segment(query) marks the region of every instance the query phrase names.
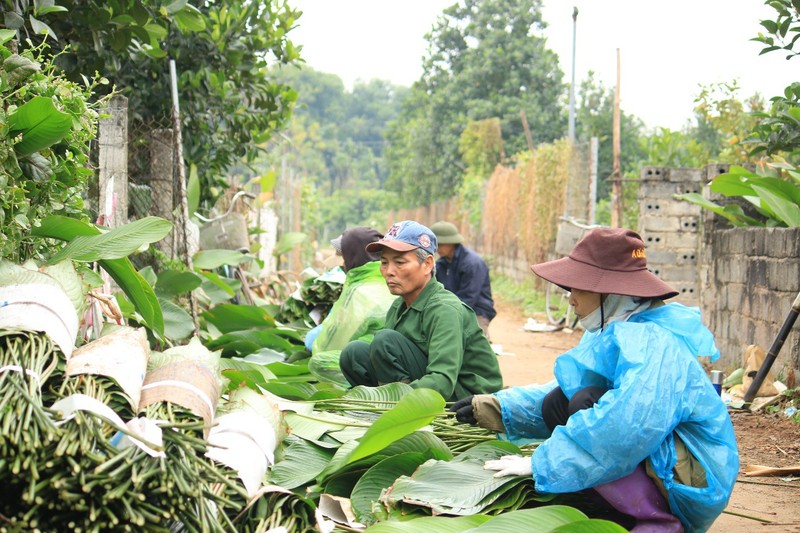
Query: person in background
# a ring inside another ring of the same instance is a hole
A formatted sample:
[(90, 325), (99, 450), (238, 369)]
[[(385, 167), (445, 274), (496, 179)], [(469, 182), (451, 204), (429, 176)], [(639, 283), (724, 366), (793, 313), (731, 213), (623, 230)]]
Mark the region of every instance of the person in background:
[(322, 323), (315, 328), (316, 333), (309, 332), (313, 337), (310, 343), (311, 358), (309, 364), (309, 371), (317, 377), (329, 380), (346, 386), (347, 382), (340, 370), (339, 363), (340, 352), (348, 342), (358, 339), (370, 342), (375, 332), (383, 328), (387, 311), (396, 297), (390, 293), (382, 276), (377, 255), (367, 252), (365, 248), (369, 243), (379, 240), (383, 236), (377, 230), (367, 227), (356, 227), (347, 230), (331, 242), (337, 253), (342, 256), (345, 280), (341, 293)]
[(496, 315), (492, 296), (490, 279), (488, 267), (483, 259), (477, 253), (463, 245), (463, 238), (453, 223), (443, 221), (432, 224), (431, 229), (437, 238), (439, 258), (436, 262), (436, 279), (443, 284), (445, 288), (454, 293), (463, 302), (472, 308), (477, 316), (478, 322), (485, 334), (489, 337), (488, 327), (491, 321)]
[(458, 401), (452, 407), (458, 420), (498, 431), (510, 439), (545, 439), (529, 457), (509, 456), (486, 463), (485, 468), (498, 471), (495, 476), (516, 475), (533, 476), (537, 492), (566, 493), (592, 488), (613, 508), (634, 518), (634, 532), (706, 531), (728, 503), (738, 472), (739, 460), (734, 430), (726, 408), (697, 357), (719, 358), (712, 333), (701, 323), (699, 309), (662, 301), (679, 294), (647, 269), (645, 247), (639, 235), (629, 229), (595, 228), (575, 245), (568, 257), (531, 266), (535, 274), (572, 292), (569, 300), (586, 331), (578, 346), (556, 358), (553, 383), (508, 388), (493, 395), (478, 395)]
[(351, 341), (341, 353), (340, 363), (343, 374), (351, 385), (376, 386), (392, 382), (405, 382), (416, 388), (429, 388), (439, 392), (448, 402), (469, 395), (495, 392), (502, 387), (502, 379), (496, 356), (478, 323), (475, 313), (434, 278), (434, 256), (437, 246), (436, 237), (430, 229), (418, 222), (406, 220), (392, 225), (384, 237), (369, 244), (366, 251), (380, 254), (381, 272), (391, 293), (398, 296), (386, 315), (386, 329), (376, 332), (372, 342)]

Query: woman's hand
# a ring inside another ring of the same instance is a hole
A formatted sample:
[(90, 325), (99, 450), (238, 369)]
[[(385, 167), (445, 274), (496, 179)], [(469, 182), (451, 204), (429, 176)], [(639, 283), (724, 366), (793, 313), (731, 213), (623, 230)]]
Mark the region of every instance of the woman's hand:
[(497, 471), (493, 477), (516, 476), (532, 476), (532, 472), (531, 457), (527, 456), (512, 455), (508, 455), (496, 460), (485, 461), (484, 469)]

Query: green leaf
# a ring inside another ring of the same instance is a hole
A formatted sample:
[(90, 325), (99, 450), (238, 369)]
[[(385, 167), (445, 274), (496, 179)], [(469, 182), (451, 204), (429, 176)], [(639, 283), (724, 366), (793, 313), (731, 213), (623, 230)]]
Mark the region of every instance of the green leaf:
[(177, 12), (185, 7), (189, 0), (176, 0), (163, 7), (167, 14), (171, 15)]
[[(427, 516), (405, 521), (399, 521), (393, 520), (380, 522), (366, 529), (367, 533), (462, 533), (473, 530), (490, 519), (487, 515), (453, 517)], [(507, 530), (508, 533), (527, 530)], [(539, 530), (534, 528), (526, 531), (539, 532)]]
[(206, 28), (206, 24), (202, 14), (199, 10), (190, 4), (186, 4), (181, 10), (174, 13), (174, 17), (180, 30), (183, 31), (198, 32), (203, 30)]
[(554, 533), (579, 532), (596, 533), (604, 532), (613, 533), (628, 531), (615, 523), (602, 520), (589, 520), (587, 516), (577, 509), (566, 506), (554, 505), (529, 509), (524, 509), (498, 515), (471, 531), (471, 533), (506, 533), (510, 531), (535, 531), (545, 533)]
[[(12, 86), (20, 84), (34, 73), (39, 71), (40, 67), (39, 63), (35, 62), (28, 58), (17, 54), (11, 54), (2, 64), (3, 69), (7, 74), (7, 82)], [(13, 30), (0, 30), (0, 32), (10, 32), (13, 39), (16, 34)], [(6, 34), (0, 33), (1, 36)]]
[(276, 245), (272, 255), (278, 256), (287, 253), (295, 247), (307, 240), (307, 235), (299, 232), (289, 232), (284, 234)]
[(40, 16), (52, 13), (61, 12), (68, 12), (68, 9), (62, 6), (54, 5), (48, 5), (50, 6), (44, 5), (46, 6), (38, 7), (35, 11), (36, 16)]
[(745, 215), (740, 206), (736, 205), (721, 206), (705, 198), (701, 195), (696, 193), (688, 193), (673, 196), (677, 199), (688, 201), (696, 204), (725, 218), (732, 224), (736, 226), (764, 226), (763, 222)]
[(252, 256), (247, 255), (235, 250), (212, 249), (214, 250), (202, 250), (196, 253), (193, 257), (193, 265), (195, 269), (208, 270), (213, 270), (224, 265), (238, 265), (252, 259)]
[(22, 134), (22, 140), (13, 147), (18, 154), (26, 155), (44, 149), (61, 140), (68, 134), (72, 127), (72, 120), (70, 116), (57, 110), (50, 98), (39, 96), (22, 105), (8, 117), (9, 135)]
[(384, 490), (391, 486), (397, 478), (403, 475), (410, 476), (418, 466), (429, 458), (425, 454), (418, 452), (409, 452), (388, 457), (370, 468), (356, 483), (350, 497), (352, 507), (358, 521), (367, 524), (375, 521), (372, 512), (372, 502), (379, 502), (379, 497)]
[(16, 38), (16, 31), (9, 29), (0, 29), (0, 44), (4, 44), (12, 39)]
[(181, 340), (190, 337), (194, 332), (194, 325), (191, 315), (182, 308), (168, 300), (162, 299), (158, 299), (163, 314), (164, 324), (164, 336), (173, 340)]
[(417, 469), (411, 477), (399, 477), (382, 499), (391, 505), (404, 501), (413, 501), (430, 508), (435, 513), (459, 515), (470, 515), (479, 513), (500, 499), (513, 488), (522, 483), (528, 485), (529, 491), (534, 492), (530, 476), (508, 476), (500, 478), (493, 477), (495, 472), (482, 468), (487, 459), (496, 459), (509, 453), (506, 447), (497, 445), (500, 441), (479, 444), (467, 451), (473, 453), (461, 455), (450, 461), (428, 461)]
[[(800, 226), (800, 202), (790, 198), (776, 187), (769, 187), (764, 184), (755, 185), (752, 187), (765, 204), (766, 203), (779, 219), (788, 227), (796, 227)], [(781, 182), (787, 185), (792, 186), (786, 182)], [(800, 188), (796, 191), (800, 195)]]
[(293, 345), (285, 339), (275, 334), (270, 329), (256, 330), (250, 330), (234, 331), (223, 335), (209, 342), (207, 346), (211, 351), (222, 350), (225, 352), (234, 351), (241, 355), (245, 355), (255, 352), (264, 347), (267, 347), (287, 354), (292, 351)]
[(377, 387), (357, 386), (352, 388), (344, 395), (343, 399), (351, 398), (361, 400), (365, 400), (377, 403), (384, 402), (397, 402), (407, 394), (414, 390), (410, 385), (399, 382), (395, 382)]
[(307, 364), (293, 364), (282, 362), (274, 362), (266, 365), (277, 377), (287, 377), (304, 375), (309, 373)]
[(238, 305), (230, 304), (225, 304), (221, 305), (217, 305), (210, 309), (203, 312), (201, 316), (206, 320), (211, 323), (223, 334), (235, 331), (245, 330), (256, 328), (274, 327), (275, 323), (274, 318), (262, 308), (257, 306)]
[(430, 389), (415, 389), (401, 398), (397, 405), (379, 417), (360, 440), (358, 447), (354, 449), (348, 460), (349, 463), (377, 452), (393, 442), (429, 424), (437, 415), (441, 413), (445, 405), (445, 401), (439, 393)]
[[(147, 282), (135, 269), (129, 258), (102, 260), (98, 264), (108, 273), (134, 305), (146, 325), (159, 335), (164, 336), (164, 325), (163, 314), (157, 298), (152, 288)], [(32, 228), (31, 235), (69, 241), (80, 236), (100, 235), (100, 230), (95, 226), (79, 220), (52, 214), (41, 221), (41, 226)]]
[(54, 173), (49, 160), (36, 151), (19, 159), (19, 165), (25, 176), (34, 181), (40, 183), (47, 183)]
[(75, 237), (56, 255), (51, 260), (51, 264), (68, 258), (78, 261), (86, 262), (125, 257), (137, 251), (142, 245), (158, 241), (164, 238), (172, 230), (172, 223), (159, 217), (147, 217), (113, 229), (100, 235)]
[(58, 42), (57, 36), (50, 26), (32, 16), (28, 16), (33, 30), (35, 34), (40, 35), (46, 35), (47, 37), (51, 37)]
[(316, 392), (316, 389), (311, 385), (304, 383), (284, 383), (276, 381), (272, 381), (265, 384), (263, 388), (269, 392), (276, 395), (289, 400), (309, 401)]
[(157, 293), (168, 296), (172, 296), (190, 292), (200, 286), (202, 282), (202, 278), (195, 273), (175, 270), (165, 270), (159, 273), (155, 286)]
[(151, 22), (144, 25), (144, 28), (147, 32), (152, 40), (158, 41), (167, 38), (168, 33), (167, 29), (156, 23)]
[(293, 489), (301, 486), (313, 480), (325, 467), (333, 456), (333, 451), (315, 445), (303, 439), (298, 439), (289, 445), (283, 459), (275, 463), (269, 474), (269, 481), (284, 488)]

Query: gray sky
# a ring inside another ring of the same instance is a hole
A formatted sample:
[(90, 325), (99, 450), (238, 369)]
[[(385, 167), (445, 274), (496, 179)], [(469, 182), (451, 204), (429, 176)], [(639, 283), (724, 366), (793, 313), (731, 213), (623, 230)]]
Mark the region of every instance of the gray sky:
[[(779, 51), (759, 57), (760, 44), (749, 40), (761, 31), (760, 20), (772, 16), (773, 10), (759, 0), (551, 0), (544, 0), (543, 18), (549, 25), (544, 34), (550, 47), (559, 55), (566, 82), (570, 81), (572, 68), (573, 6), (578, 7), (575, 71), (577, 85), (591, 69), (607, 88), (616, 86), (618, 47), (620, 51), (621, 107), (627, 112), (639, 116), (650, 127), (662, 126), (677, 130), (690, 118), (700, 84), (739, 80), (741, 100), (758, 91), (767, 98), (782, 93), (783, 88), (793, 81), (800, 81), (800, 57), (787, 62)], [(349, 89), (356, 80), (385, 79), (409, 87), (421, 74), (421, 59), (425, 51), (424, 34), (432, 29), (438, 14), (455, 0), (289, 0), (304, 12), (291, 36), (294, 43), (304, 45), (303, 56), (311, 68), (339, 75)]]

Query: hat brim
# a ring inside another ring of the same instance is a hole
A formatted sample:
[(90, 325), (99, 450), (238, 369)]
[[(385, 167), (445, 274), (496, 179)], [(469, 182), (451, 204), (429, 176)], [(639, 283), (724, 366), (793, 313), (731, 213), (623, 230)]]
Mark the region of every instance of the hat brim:
[(605, 294), (615, 294), (639, 297), (644, 297), (666, 299), (676, 297), (679, 293), (659, 278), (646, 269), (631, 271), (614, 271), (601, 269), (595, 266), (580, 262), (569, 257), (565, 257), (557, 260), (531, 265), (532, 272), (550, 282), (569, 290), (575, 289)]
[(405, 252), (413, 250), (420, 247), (400, 241), (391, 239), (389, 240), (381, 239), (381, 240), (368, 244), (365, 248), (367, 252), (374, 253), (378, 253), (384, 248), (389, 248), (396, 251)]

